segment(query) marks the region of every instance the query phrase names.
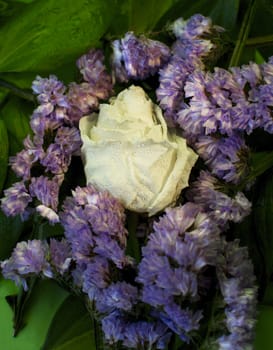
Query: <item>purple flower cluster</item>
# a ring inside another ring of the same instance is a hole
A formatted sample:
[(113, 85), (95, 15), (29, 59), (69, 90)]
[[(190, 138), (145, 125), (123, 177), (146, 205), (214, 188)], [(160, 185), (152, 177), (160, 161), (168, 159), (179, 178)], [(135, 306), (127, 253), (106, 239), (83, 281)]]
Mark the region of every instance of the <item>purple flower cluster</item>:
[(51, 239), (49, 245), (46, 241), (36, 240), (18, 242), (10, 258), (1, 262), (1, 267), (4, 278), (13, 280), (18, 285), (22, 285), (25, 290), (28, 290), (27, 278), (38, 275), (49, 278), (57, 278), (58, 274), (63, 275), (68, 270), (71, 260), (71, 254), (70, 249), (66, 240), (58, 241), (54, 239)]
[(57, 213), (59, 190), (71, 162), (72, 155), (79, 154), (81, 143), (79, 131), (73, 124), (77, 122), (81, 116), (97, 108), (99, 104), (99, 99), (105, 99), (109, 97), (112, 91), (111, 77), (106, 71), (103, 61), (104, 57), (101, 50), (94, 49), (79, 59), (77, 64), (85, 80), (82, 84), (71, 83), (67, 94), (65, 85), (53, 75), (48, 78), (37, 77), (32, 84), (33, 91), (37, 96), (38, 105), (31, 118), (31, 126), (34, 134), (32, 139), (29, 135), (24, 141), (24, 149), (15, 156), (10, 158), (10, 164), (12, 169), (22, 180), (3, 192), (5, 196), (2, 200), (2, 208), (6, 215), (15, 215), (20, 214), (24, 220), (35, 210), (42, 216), (46, 218), (52, 223), (58, 222), (59, 218)]
[(114, 312), (107, 316), (102, 319), (102, 329), (105, 335), (105, 341), (110, 345), (121, 344), (125, 347), (131, 349), (165, 349), (170, 340), (171, 334), (168, 330), (168, 327), (160, 321), (149, 322), (147, 321), (133, 321), (118, 312)]
[(57, 211), (59, 198), (59, 190), (64, 178), (70, 164), (72, 155), (80, 151), (81, 142), (79, 131), (72, 124), (67, 113), (68, 102), (66, 96), (64, 95), (65, 89), (64, 85), (54, 76), (50, 76), (48, 79), (39, 77), (33, 82), (33, 91), (38, 94), (37, 99), (40, 103), (34, 112), (31, 118), (31, 125), (34, 134), (32, 140), (29, 135), (24, 141), (24, 149), (15, 156), (10, 158), (10, 164), (12, 169), (22, 180), (16, 183), (10, 188), (4, 191), (5, 196), (2, 200), (2, 208), (6, 215), (15, 215), (20, 214), (22, 218), (26, 218), (35, 210), (42, 216), (48, 219), (51, 223), (55, 223), (59, 221)]
[(141, 299), (146, 303), (154, 307), (159, 313), (159, 318), (174, 332), (179, 335), (182, 340), (188, 342), (190, 338), (190, 332), (199, 328), (202, 317), (202, 310), (198, 309), (190, 309), (191, 305), (200, 299), (200, 285), (204, 285), (205, 278), (204, 272), (208, 266), (215, 264), (220, 241), (218, 226), (205, 214), (201, 213), (198, 205), (191, 203), (186, 203), (185, 205), (171, 209), (167, 209), (165, 214), (154, 226), (154, 231), (149, 237), (147, 245), (142, 249), (143, 257), (139, 265), (139, 273), (137, 279), (143, 286)]
[(126, 256), (125, 252), (127, 237), (127, 232), (124, 226), (125, 222), (124, 210), (120, 203), (106, 192), (98, 192), (90, 185), (84, 188), (77, 188), (73, 193), (73, 197), (65, 199), (61, 221), (65, 229), (65, 236), (72, 249), (72, 257), (77, 266), (73, 272), (74, 281), (88, 296), (90, 304), (95, 304), (95, 311), (101, 322), (105, 340), (108, 344), (120, 343), (127, 347), (137, 348), (148, 344), (162, 349), (169, 337), (168, 328), (159, 321), (136, 320), (135, 309), (140, 300), (139, 295), (139, 289), (136, 284), (132, 284), (133, 278), (124, 278), (125, 272), (135, 274), (132, 258)]
[(226, 318), (226, 328), (230, 334), (221, 336), (218, 340), (220, 350), (234, 350), (232, 349), (244, 350), (253, 344), (255, 322), (256, 316), (257, 292), (257, 288), (252, 286), (256, 285), (253, 271), (253, 267), (248, 257), (248, 253), (246, 248), (239, 247), (239, 243), (237, 240), (232, 242), (227, 242), (223, 240), (222, 247), (224, 252), (219, 257), (220, 262), (217, 268), (217, 273), (226, 306), (225, 310)]
[(130, 79), (138, 80), (146, 78), (157, 73), (160, 67), (167, 62), (170, 56), (170, 49), (164, 44), (158, 41), (152, 40), (147, 38), (143, 35), (139, 37), (136, 37), (133, 32), (127, 32), (125, 37), (119, 40), (115, 40), (112, 44), (113, 49), (112, 66), (114, 77), (119, 81), (126, 82)]
[(78, 84), (74, 82), (69, 85), (67, 96), (69, 103), (69, 116), (74, 122), (78, 122), (81, 117), (97, 109), (99, 105), (99, 100), (104, 100), (110, 97), (112, 93), (112, 81), (111, 77), (107, 72), (106, 68), (103, 62), (104, 60), (104, 56), (102, 51), (98, 49), (91, 49), (88, 53), (80, 57), (77, 62), (77, 65), (83, 77), (83, 82)]
[(251, 208), (251, 204), (244, 194), (242, 192), (238, 192), (231, 196), (227, 193), (225, 193), (227, 190), (225, 184), (212, 175), (207, 171), (202, 171), (196, 181), (192, 183), (186, 195), (187, 199), (199, 205), (203, 211), (207, 213), (211, 219), (223, 228), (227, 227), (229, 221), (237, 223), (242, 221), (246, 216), (250, 214)]
[(204, 61), (207, 60), (213, 50), (217, 47), (211, 40), (216, 33), (220, 33), (224, 29), (212, 25), (211, 20), (198, 14), (185, 21), (181, 18), (177, 20), (170, 26), (170, 30), (175, 34), (176, 40), (172, 47), (172, 55), (169, 61), (159, 72), (159, 86), (156, 92), (159, 103), (165, 114), (165, 118), (170, 126), (177, 126), (177, 114), (182, 107), (182, 104), (185, 97), (184, 87), (189, 76), (196, 70), (202, 70), (205, 66)]
[(240, 68), (233, 68), (229, 71), (221, 68), (215, 68), (215, 72), (196, 71), (190, 76), (185, 84), (185, 98), (189, 99), (188, 105), (185, 104), (178, 114), (178, 123), (188, 137), (196, 137), (200, 135), (210, 135), (218, 132), (223, 135), (231, 136), (236, 131), (245, 132), (249, 134), (256, 128), (262, 128), (271, 133), (273, 132), (272, 107), (272, 76), (273, 66), (271, 60), (270, 62), (259, 65), (252, 63), (245, 65)]
[(221, 179), (229, 183), (238, 184), (248, 176), (250, 170), (248, 165), (249, 153), (249, 148), (246, 144), (242, 134), (234, 134), (229, 137), (220, 137), (216, 135), (201, 136), (194, 142), (194, 147), (200, 157), (202, 157), (211, 173)]

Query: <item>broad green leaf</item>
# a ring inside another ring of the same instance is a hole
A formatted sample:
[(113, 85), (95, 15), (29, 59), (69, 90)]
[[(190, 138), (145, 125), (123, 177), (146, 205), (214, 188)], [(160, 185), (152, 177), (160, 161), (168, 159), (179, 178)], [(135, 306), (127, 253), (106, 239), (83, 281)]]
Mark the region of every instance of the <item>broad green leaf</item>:
[(153, 29), (166, 12), (174, 5), (180, 1), (176, 0), (152, 0), (148, 1), (144, 0), (135, 0), (130, 2), (131, 4), (129, 30), (133, 30), (137, 33), (146, 32)]
[(114, 21), (112, 21), (109, 31), (110, 34), (121, 35), (128, 31), (133, 31), (138, 34), (141, 33), (146, 33), (154, 29), (156, 25), (165, 14), (168, 11), (176, 4), (180, 1), (178, 0), (148, 0), (150, 1), (142, 0), (116, 0), (111, 2), (116, 10), (116, 16)]
[(236, 0), (229, 1), (219, 0), (197, 0), (195, 1), (181, 0), (175, 3), (165, 14), (160, 20), (157, 26), (158, 29), (163, 26), (164, 26), (167, 21), (172, 21), (180, 17), (186, 19), (195, 14), (198, 13), (211, 17), (215, 24), (222, 26), (228, 25), (227, 29), (231, 29), (236, 24), (234, 23), (238, 10), (238, 1)]
[(273, 334), (272, 330), (273, 318), (273, 307), (271, 306), (267, 306), (261, 305), (258, 310), (258, 320), (256, 328), (256, 336), (254, 344), (255, 350), (272, 350), (273, 348)]
[(0, 79), (1, 79), (15, 85), (19, 88), (24, 89), (30, 89), (31, 87), (32, 82), (38, 74), (33, 72), (18, 72), (20, 73), (15, 72), (13, 73), (1, 73), (0, 75)]
[(31, 134), (31, 130), (29, 122), (32, 113), (34, 108), (33, 104), (16, 97), (12, 97), (2, 109), (0, 112), (0, 119), (2, 119), (6, 125), (9, 137), (10, 147), (10, 155), (13, 155), (17, 152), (21, 150), (23, 146), (22, 142), (25, 137), (29, 134)]
[(19, 289), (18, 293), (6, 296), (6, 299), (13, 311), (13, 336), (17, 336), (22, 329), (24, 328), (25, 324), (25, 310), (28, 305), (28, 304), (31, 299), (32, 294), (35, 288), (37, 280), (37, 277), (33, 277), (28, 280), (28, 289), (26, 292), (21, 286)]
[(212, 18), (215, 23), (220, 24), (227, 30), (230, 31), (235, 29), (239, 8), (240, 2), (240, 0), (229, 0), (228, 2), (225, 0), (218, 0), (218, 1), (215, 5), (210, 13), (210, 17)]
[(9, 146), (8, 135), (6, 127), (4, 121), (0, 119), (0, 194), (1, 196), (3, 186), (6, 178), (8, 163)]
[(0, 71), (5, 72), (20, 72), (24, 71), (47, 72), (51, 72), (63, 65), (69, 62), (73, 62), (77, 57), (85, 52), (91, 47), (98, 46), (99, 40), (105, 32), (110, 22), (112, 12), (110, 0), (103, 1), (97, 0), (80, 0), (76, 1), (72, 0), (38, 0), (26, 6), (24, 6), (19, 17), (16, 13), (0, 30), (0, 37), (6, 39), (1, 41), (0, 54)]
[(12, 311), (4, 298), (8, 295), (15, 294), (18, 290), (11, 281), (0, 280), (0, 308), (1, 312), (0, 319), (0, 329), (1, 349), (6, 350), (40, 350), (46, 334), (47, 330), (57, 309), (68, 294), (54, 282), (48, 280), (39, 282), (33, 293), (26, 309), (25, 318), (27, 324), (25, 328), (21, 331), (17, 337), (13, 337), (12, 322)]
[(0, 209), (0, 260), (4, 260), (4, 259), (8, 258), (20, 236), (21, 236), (24, 230), (25, 225), (18, 216), (14, 217), (7, 217)]
[(78, 298), (73, 296), (69, 296), (64, 301), (56, 313), (47, 334), (46, 340), (41, 350), (85, 350), (83, 349), (96, 350), (95, 346), (94, 333), (90, 316), (81, 300)]

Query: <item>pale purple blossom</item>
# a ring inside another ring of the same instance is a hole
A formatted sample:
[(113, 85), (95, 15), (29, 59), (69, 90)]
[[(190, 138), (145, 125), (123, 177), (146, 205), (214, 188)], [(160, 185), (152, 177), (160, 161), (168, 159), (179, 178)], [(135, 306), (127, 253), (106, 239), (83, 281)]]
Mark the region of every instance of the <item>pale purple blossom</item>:
[(71, 248), (67, 240), (64, 239), (60, 240), (61, 241), (52, 238), (50, 241), (49, 245), (50, 261), (51, 266), (55, 269), (57, 273), (62, 275), (67, 272), (69, 268), (72, 261), (72, 257)]
[(156, 91), (157, 99), (161, 108), (162, 108), (164, 112), (164, 116), (169, 126), (173, 126), (177, 124), (177, 113), (181, 108), (182, 103), (185, 96), (184, 90), (184, 86), (187, 79), (190, 74), (194, 71), (195, 67), (195, 63), (174, 55), (167, 64), (163, 68), (159, 70), (159, 86)]
[(192, 16), (187, 20), (185, 20), (181, 17), (176, 20), (171, 24), (170, 28), (173, 32), (177, 38), (190, 39), (194, 39), (202, 36), (205, 34), (210, 34), (213, 25), (211, 19), (200, 14), (196, 14)]
[(241, 222), (246, 216), (250, 214), (251, 208), (251, 203), (242, 192), (238, 192), (230, 196), (226, 193), (227, 189), (223, 183), (207, 171), (201, 171), (199, 176), (195, 182), (193, 182), (186, 195), (188, 199), (201, 206), (206, 213), (221, 227), (225, 227), (229, 221), (237, 223)]
[(102, 310), (103, 311), (107, 310), (107, 312), (112, 311), (115, 309), (126, 311), (131, 311), (133, 307), (138, 301), (138, 288), (129, 283), (124, 281), (120, 282), (111, 283), (107, 288), (102, 289), (97, 299), (96, 307), (98, 311)]
[(43, 157), (44, 152), (40, 144), (37, 144), (31, 140), (30, 136), (28, 135), (24, 141), (23, 143), (25, 148), (14, 156), (10, 157), (9, 162), (13, 171), (14, 171), (16, 175), (20, 177), (24, 180), (29, 180), (31, 176), (31, 169), (36, 162), (38, 162), (41, 157)]
[(144, 321), (146, 320), (133, 321), (120, 312), (115, 311), (102, 318), (101, 322), (106, 344), (111, 345), (120, 343), (127, 348), (138, 349), (165, 349), (170, 340), (171, 334), (163, 323), (159, 321)]
[(142, 290), (142, 300), (160, 311), (160, 318), (164, 322), (176, 333), (184, 340), (188, 339), (187, 333), (199, 327), (199, 321), (201, 318), (201, 310), (194, 313), (190, 310), (184, 311), (176, 302), (176, 300), (189, 300), (193, 303), (199, 299), (198, 283), (201, 278), (204, 268), (209, 265), (215, 265), (217, 260), (217, 253), (220, 241), (219, 236), (219, 228), (209, 219), (208, 215), (201, 212), (199, 206), (192, 203), (186, 203), (184, 206), (166, 210), (166, 214), (160, 218), (159, 222), (154, 224), (154, 232), (150, 234), (147, 245), (142, 248), (143, 257), (139, 265), (139, 272), (136, 280), (143, 285)]
[(29, 192), (32, 197), (36, 197), (41, 203), (42, 204), (55, 210), (57, 210), (58, 203), (59, 187), (59, 179), (56, 177), (51, 180), (47, 177), (43, 176), (42, 176), (35, 178), (31, 178), (31, 182), (29, 188)]
[(193, 146), (197, 153), (204, 159), (206, 164), (212, 173), (221, 179), (236, 184), (245, 179), (250, 170), (248, 165), (249, 153), (249, 149), (245, 142), (241, 134), (235, 134), (229, 137), (222, 137), (210, 135), (208, 136), (200, 136), (196, 141)]
[(34, 240), (26, 242), (24, 241), (17, 243), (10, 258), (6, 260), (1, 263), (2, 273), (5, 278), (14, 280), (17, 283), (22, 282), (25, 290), (27, 290), (27, 284), (25, 278), (32, 275), (37, 275), (41, 274), (48, 278), (52, 278), (53, 274), (50, 265), (47, 260), (48, 246), (46, 242), (39, 240)]
[(77, 62), (77, 65), (85, 81), (88, 82), (91, 88), (92, 95), (100, 99), (107, 99), (111, 95), (112, 91), (112, 84), (111, 77), (106, 70), (104, 63), (104, 56), (102, 50), (98, 49), (91, 49), (88, 53), (80, 57)]
[(16, 182), (9, 188), (5, 190), (4, 191), (4, 196), (1, 200), (1, 208), (3, 211), (7, 216), (13, 216), (18, 215), (20, 214), (22, 219), (27, 218), (28, 216), (27, 208), (29, 203), (32, 202), (32, 198), (27, 189), (24, 183), (25, 182)]
[(33, 92), (37, 95), (37, 99), (40, 105), (47, 105), (49, 109), (48, 110), (48, 114), (52, 112), (55, 106), (64, 107), (68, 107), (67, 98), (66, 100), (65, 92), (66, 88), (64, 84), (60, 81), (58, 79), (55, 75), (50, 75), (49, 78), (43, 78), (38, 75), (32, 84), (32, 88)]
[(217, 272), (221, 290), (223, 295), (226, 306), (225, 310), (226, 318), (226, 327), (229, 334), (221, 336), (218, 340), (219, 346), (221, 350), (232, 349), (237, 349), (242, 350), (250, 347), (253, 342), (256, 315), (257, 293), (257, 287), (252, 264), (249, 259), (248, 255), (247, 248), (239, 246), (239, 241), (227, 242), (223, 240), (222, 247), (222, 254), (219, 258), (220, 262), (217, 268)]
[(148, 77), (157, 73), (160, 67), (167, 62), (170, 56), (170, 49), (164, 44), (158, 41), (152, 40), (147, 38), (143, 35), (139, 37), (136, 37), (133, 32), (127, 32), (124, 38), (117, 40), (112, 43), (113, 50), (112, 63), (112, 68), (116, 79), (122, 82), (126, 82), (130, 79), (145, 79)]

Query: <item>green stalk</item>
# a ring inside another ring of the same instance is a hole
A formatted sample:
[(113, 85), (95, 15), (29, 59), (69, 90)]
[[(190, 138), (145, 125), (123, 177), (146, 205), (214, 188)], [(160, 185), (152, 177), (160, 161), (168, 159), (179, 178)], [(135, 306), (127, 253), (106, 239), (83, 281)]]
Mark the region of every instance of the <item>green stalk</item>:
[(15, 95), (29, 101), (34, 102), (35, 102), (35, 98), (33, 94), (32, 93), (25, 90), (21, 89), (14, 85), (4, 80), (0, 79), (0, 87), (2, 87), (9, 90)]
[(250, 38), (247, 39), (245, 43), (245, 46), (250, 47), (257, 47), (268, 46), (273, 45), (273, 35), (265, 35), (267, 36), (262, 36)]
[(251, 24), (256, 8), (256, 0), (250, 0), (249, 3), (248, 7), (245, 14), (241, 28), (232, 56), (229, 63), (229, 67), (237, 66), (239, 63), (242, 53), (242, 52), (247, 40)]

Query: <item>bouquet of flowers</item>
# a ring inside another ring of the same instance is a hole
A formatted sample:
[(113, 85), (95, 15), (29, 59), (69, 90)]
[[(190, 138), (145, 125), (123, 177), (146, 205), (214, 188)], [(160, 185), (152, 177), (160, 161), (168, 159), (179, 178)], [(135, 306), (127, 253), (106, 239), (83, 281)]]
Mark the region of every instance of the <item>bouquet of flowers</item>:
[(130, 30), (122, 37), (107, 40), (104, 48), (92, 48), (76, 61), (81, 78), (66, 85), (55, 74), (48, 77), (37, 76), (31, 86), (37, 104), (30, 119), (31, 130), (23, 142), (23, 149), (9, 159), (9, 164), (18, 179), (4, 189), (0, 207), (7, 217), (17, 217), (28, 229), (28, 234), (16, 244), (10, 256), (0, 262), (3, 278), (13, 280), (26, 297), (37, 279), (52, 279), (83, 302), (90, 318), (88, 326), (94, 334), (95, 349), (200, 349), (243, 350), (252, 348), (257, 315), (258, 283), (245, 241), (240, 229), (251, 212), (257, 178), (273, 166), (273, 158), (270, 152), (256, 150), (252, 140), (259, 134), (269, 138), (273, 131), (273, 56), (264, 61), (237, 66), (235, 57), (241, 47), (235, 46), (229, 67), (225, 64), (230, 45), (225, 29), (214, 24), (211, 19), (200, 14), (195, 14), (186, 19), (181, 17), (167, 24), (160, 32), (139, 35)]

